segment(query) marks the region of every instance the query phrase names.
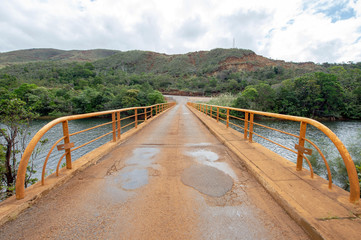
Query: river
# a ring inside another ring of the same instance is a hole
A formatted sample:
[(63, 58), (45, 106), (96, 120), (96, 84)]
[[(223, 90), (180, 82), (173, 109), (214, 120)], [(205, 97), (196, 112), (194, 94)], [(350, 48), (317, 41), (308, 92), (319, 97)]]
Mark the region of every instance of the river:
[[(361, 121), (324, 121), (322, 123), (332, 130), (344, 144), (348, 150), (354, 162), (361, 163)], [(312, 141), (319, 147), (328, 162), (333, 173), (333, 182), (343, 188), (343, 176), (334, 176), (341, 172), (344, 176), (343, 170), (339, 169), (338, 164), (339, 162), (343, 167), (344, 165), (339, 153), (335, 146), (328, 137), (327, 137), (318, 129), (310, 125), (307, 126), (306, 138)], [(295, 145), (298, 144), (298, 138), (293, 137), (279, 132), (274, 131), (258, 126), (254, 126), (254, 132), (259, 134), (291, 149), (295, 150)], [(297, 135), (299, 135), (300, 124), (296, 122), (287, 121), (256, 120), (257, 123)], [(264, 139), (254, 135), (253, 140), (273, 151), (292, 162), (296, 163), (297, 155)], [(312, 156), (307, 156), (311, 161), (315, 173), (327, 179), (327, 171), (321, 157), (316, 150), (310, 144), (306, 142), (305, 146), (313, 150)], [(304, 161), (304, 167), (309, 169), (306, 161)]]
[[(360, 148), (361, 150), (361, 121), (328, 121), (330, 122), (322, 122), (333, 131), (342, 141), (349, 151), (354, 161), (361, 161)], [(339, 156), (338, 152), (331, 141), (320, 131), (308, 125), (306, 137), (315, 143), (319, 147), (326, 157), (329, 162), (334, 162)], [(40, 180), (41, 173), (44, 160), (50, 148), (55, 141), (62, 137), (62, 130), (61, 123), (47, 132), (43, 138), (49, 141), (41, 147), (42, 149), (34, 161), (35, 169), (38, 172), (33, 175)], [(295, 144), (298, 144), (298, 139), (278, 132), (255, 126), (254, 131), (259, 134), (294, 150)], [(111, 125), (108, 125), (77, 135), (71, 137), (70, 141), (75, 143), (76, 147), (99, 136), (111, 131)], [(78, 131), (104, 123), (109, 122), (111, 119), (103, 118), (86, 119), (78, 120), (69, 122), (69, 129), (70, 133)], [(297, 135), (299, 134), (299, 123), (287, 121), (273, 121), (259, 120), (256, 122)], [(261, 138), (254, 136), (254, 140), (271, 150), (279, 154), (292, 162), (296, 162), (296, 154), (282, 148)], [(72, 159), (75, 160), (90, 151), (113, 139), (111, 134), (107, 136), (73, 152), (72, 153)], [(46, 173), (49, 174), (55, 171), (57, 163), (64, 151), (57, 151), (55, 148), (48, 162)], [(315, 172), (323, 177), (327, 177), (323, 162), (314, 149), (314, 154), (309, 158), (317, 163), (314, 167)], [(42, 127), (50, 121), (48, 120), (34, 120), (30, 127), (31, 137)], [(339, 181), (336, 176), (335, 183), (340, 185)], [(125, 133), (126, 129), (121, 130)], [(303, 165), (308, 168), (306, 164)]]
[[(40, 179), (44, 161), (52, 145), (63, 136), (62, 129), (62, 125), (58, 124), (47, 132), (43, 137), (42, 140), (47, 139), (48, 141), (42, 145), (38, 144), (37, 147), (40, 151), (34, 160), (34, 168), (37, 172), (32, 176), (39, 179)], [(110, 124), (76, 135), (70, 137), (70, 142), (74, 142), (75, 147), (79, 146), (111, 131), (112, 131), (112, 125)], [(69, 121), (69, 133), (73, 133), (96, 126), (101, 124), (110, 122), (111, 118), (91, 118), (89, 119), (84, 119)], [(112, 134), (110, 134), (71, 153), (73, 161), (79, 158), (94, 149), (112, 140)], [(58, 151), (55, 147), (48, 161), (46, 171), (46, 175), (53, 173), (56, 169), (57, 164), (64, 151)], [(34, 120), (31, 124), (29, 129), (30, 135), (27, 140), (28, 143), (32, 137), (39, 130), (51, 120)], [(121, 121), (123, 126), (135, 120), (126, 119)], [(133, 123), (129, 126), (122, 129), (122, 134), (135, 125)], [(65, 162), (65, 158), (61, 161)]]

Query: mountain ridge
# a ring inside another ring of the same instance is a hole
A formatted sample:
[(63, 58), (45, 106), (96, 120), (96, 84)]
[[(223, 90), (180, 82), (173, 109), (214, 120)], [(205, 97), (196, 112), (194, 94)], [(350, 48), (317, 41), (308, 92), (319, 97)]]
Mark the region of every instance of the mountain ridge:
[(300, 63), (294, 62), (288, 62), (281, 60), (275, 60), (261, 56), (250, 50), (233, 48), (227, 49), (218, 48), (207, 51), (198, 51), (181, 54), (167, 54), (148, 51), (136, 50), (124, 51), (104, 49), (80, 50), (63, 50), (48, 48), (40, 48), (38, 49), (29, 49), (0, 53), (0, 68), (15, 65), (42, 62), (63, 62), (67, 63), (76, 62), (92, 62), (97, 69), (106, 70), (121, 70), (134, 73), (153, 73), (157, 74), (168, 73), (174, 76), (198, 74), (202, 74), (213, 75), (223, 71), (241, 72), (242, 71), (255, 71), (267, 67), (273, 68), (280, 67), (287, 69), (299, 69), (305, 71), (314, 71), (321, 70), (323, 67), (312, 62), (304, 62)]
[(69, 61), (82, 62), (86, 61), (90, 62), (95, 61), (102, 58), (108, 57), (120, 51), (114, 50), (103, 49), (81, 50), (64, 50), (49, 48), (34, 48), (32, 49), (26, 49), (0, 53), (0, 67), (10, 66), (16, 64), (22, 64), (31, 62), (48, 61)]

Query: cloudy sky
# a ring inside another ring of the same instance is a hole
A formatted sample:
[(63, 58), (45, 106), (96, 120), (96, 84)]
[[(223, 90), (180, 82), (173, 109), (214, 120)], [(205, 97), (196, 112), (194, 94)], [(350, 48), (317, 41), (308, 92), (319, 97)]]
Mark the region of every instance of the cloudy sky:
[(250, 49), (258, 54), (275, 59), (290, 61), (338, 62), (361, 62), (361, 0), (182, 0), (18, 0), (0, 0), (0, 53), (21, 49), (38, 48), (54, 48), (67, 50), (104, 48), (124, 51), (136, 49), (172, 54), (219, 48), (230, 48), (234, 46), (238, 48)]

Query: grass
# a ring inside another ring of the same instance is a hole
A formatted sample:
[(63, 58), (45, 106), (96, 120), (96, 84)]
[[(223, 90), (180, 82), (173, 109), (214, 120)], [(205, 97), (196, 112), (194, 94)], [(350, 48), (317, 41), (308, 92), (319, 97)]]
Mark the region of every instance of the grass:
[(236, 99), (237, 98), (236, 95), (229, 93), (223, 93), (216, 97), (213, 97), (208, 103), (208, 104), (222, 106), (226, 106), (231, 107)]

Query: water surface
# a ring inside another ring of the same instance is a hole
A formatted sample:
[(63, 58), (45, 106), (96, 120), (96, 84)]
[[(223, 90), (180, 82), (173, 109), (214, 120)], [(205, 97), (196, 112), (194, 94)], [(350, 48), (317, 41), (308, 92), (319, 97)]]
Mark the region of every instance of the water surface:
[[(358, 151), (354, 151), (361, 148), (361, 121), (332, 121), (328, 122), (322, 122), (336, 134), (344, 144), (349, 151), (354, 161), (361, 161), (361, 157)], [(336, 148), (330, 140), (320, 131), (308, 124), (306, 137), (315, 143), (322, 151), (328, 161), (331, 162), (340, 157)], [(34, 176), (40, 179), (43, 163), (48, 152), (53, 143), (62, 137), (62, 130), (61, 123), (50, 130), (43, 138), (50, 140), (42, 148), (42, 150), (34, 160), (35, 168), (37, 172)], [(259, 134), (292, 149), (298, 144), (298, 139), (281, 133), (257, 126), (255, 126), (254, 131)], [(112, 130), (111, 124), (78, 135), (72, 136), (70, 141), (75, 143), (75, 147), (87, 142)], [(258, 120), (255, 122), (274, 128), (298, 135), (299, 135), (299, 123), (288, 121), (276, 121)], [(71, 133), (111, 121), (107, 118), (95, 118), (78, 120), (69, 122), (69, 129)], [(271, 150), (279, 154), (292, 162), (296, 162), (297, 155), (287, 150), (265, 140), (255, 135), (254, 140)], [(72, 160), (74, 161), (88, 152), (112, 140), (112, 134), (109, 135), (86, 146), (76, 151), (72, 152)], [(47, 170), (48, 174), (52, 173), (55, 169), (58, 161), (64, 151), (57, 151), (55, 148), (49, 160)], [(36, 120), (31, 124), (30, 131), (32, 136), (42, 127), (50, 121), (45, 120)], [(314, 154), (309, 159), (315, 158), (315, 161), (319, 163), (322, 168), (323, 162), (314, 148)], [(325, 170), (321, 169), (318, 174), (325, 177)], [(134, 126), (130, 125), (127, 129), (122, 129), (122, 133)], [(312, 148), (307, 144), (306, 147)], [(123, 125), (128, 123), (124, 121)], [(191, 154), (197, 154), (196, 151)], [(303, 165), (307, 168), (306, 164)]]

